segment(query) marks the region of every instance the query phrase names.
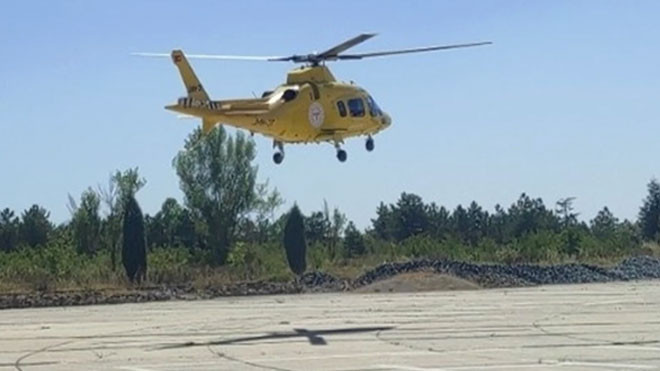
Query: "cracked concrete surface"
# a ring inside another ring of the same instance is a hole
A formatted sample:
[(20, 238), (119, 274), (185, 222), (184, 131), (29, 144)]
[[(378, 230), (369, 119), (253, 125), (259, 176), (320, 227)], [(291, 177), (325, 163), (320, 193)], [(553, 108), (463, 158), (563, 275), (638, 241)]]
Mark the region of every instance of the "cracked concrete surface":
[(660, 281), (633, 282), (468, 291), (385, 294), (362, 294), (350, 293), (226, 298), (204, 301), (179, 301), (79, 307), (9, 310), (0, 311), (0, 370), (115, 370), (134, 371), (187, 370), (402, 370), (406, 371), (495, 370), (660, 370)]

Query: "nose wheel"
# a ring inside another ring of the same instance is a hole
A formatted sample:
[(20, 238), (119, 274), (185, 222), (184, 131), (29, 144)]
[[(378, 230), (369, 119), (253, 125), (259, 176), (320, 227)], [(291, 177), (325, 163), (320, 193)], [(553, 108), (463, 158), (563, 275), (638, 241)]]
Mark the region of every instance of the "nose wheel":
[(370, 152), (374, 150), (375, 146), (375, 144), (373, 139), (370, 135), (366, 140), (365, 145), (366, 150)]
[(273, 159), (274, 163), (279, 165), (283, 162), (284, 158), (284, 151), (282, 142), (276, 141), (273, 142), (273, 147), (277, 148), (276, 152), (273, 155)]

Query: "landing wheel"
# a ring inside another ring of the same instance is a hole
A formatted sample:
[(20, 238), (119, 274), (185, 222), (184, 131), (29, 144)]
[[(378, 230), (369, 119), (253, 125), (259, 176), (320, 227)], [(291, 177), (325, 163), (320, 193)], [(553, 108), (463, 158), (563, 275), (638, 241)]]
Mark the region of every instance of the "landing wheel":
[(273, 155), (273, 160), (275, 164), (281, 164), (284, 158), (284, 152), (283, 143), (279, 141), (274, 140), (273, 143), (273, 148), (276, 148), (276, 152)]
[(366, 150), (370, 152), (374, 150), (375, 146), (374, 141), (372, 137), (368, 137), (368, 138), (365, 143)]
[(341, 149), (338, 149), (337, 152), (337, 159), (341, 162), (345, 162), (347, 158), (347, 154), (345, 150)]
[(284, 158), (284, 154), (281, 152), (275, 152), (273, 155), (273, 160), (275, 164), (281, 164)]

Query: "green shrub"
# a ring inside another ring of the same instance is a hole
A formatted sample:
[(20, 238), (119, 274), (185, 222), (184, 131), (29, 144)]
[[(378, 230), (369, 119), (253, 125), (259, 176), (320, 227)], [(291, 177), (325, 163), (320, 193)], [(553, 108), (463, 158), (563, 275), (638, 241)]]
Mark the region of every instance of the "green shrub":
[(181, 247), (169, 248), (161, 248), (153, 248), (148, 254), (149, 269), (148, 278), (150, 282), (161, 284), (169, 284), (186, 282), (190, 280), (194, 274), (194, 270), (190, 262), (191, 258), (191, 254), (190, 250)]

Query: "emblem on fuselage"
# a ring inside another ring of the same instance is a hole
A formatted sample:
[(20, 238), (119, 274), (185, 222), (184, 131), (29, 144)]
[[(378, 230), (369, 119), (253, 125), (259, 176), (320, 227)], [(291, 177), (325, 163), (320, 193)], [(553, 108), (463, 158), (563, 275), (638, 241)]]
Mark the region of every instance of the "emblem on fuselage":
[(317, 129), (321, 127), (323, 123), (324, 119), (324, 111), (322, 105), (318, 102), (313, 102), (310, 106), (308, 112), (308, 118), (311, 125)]

